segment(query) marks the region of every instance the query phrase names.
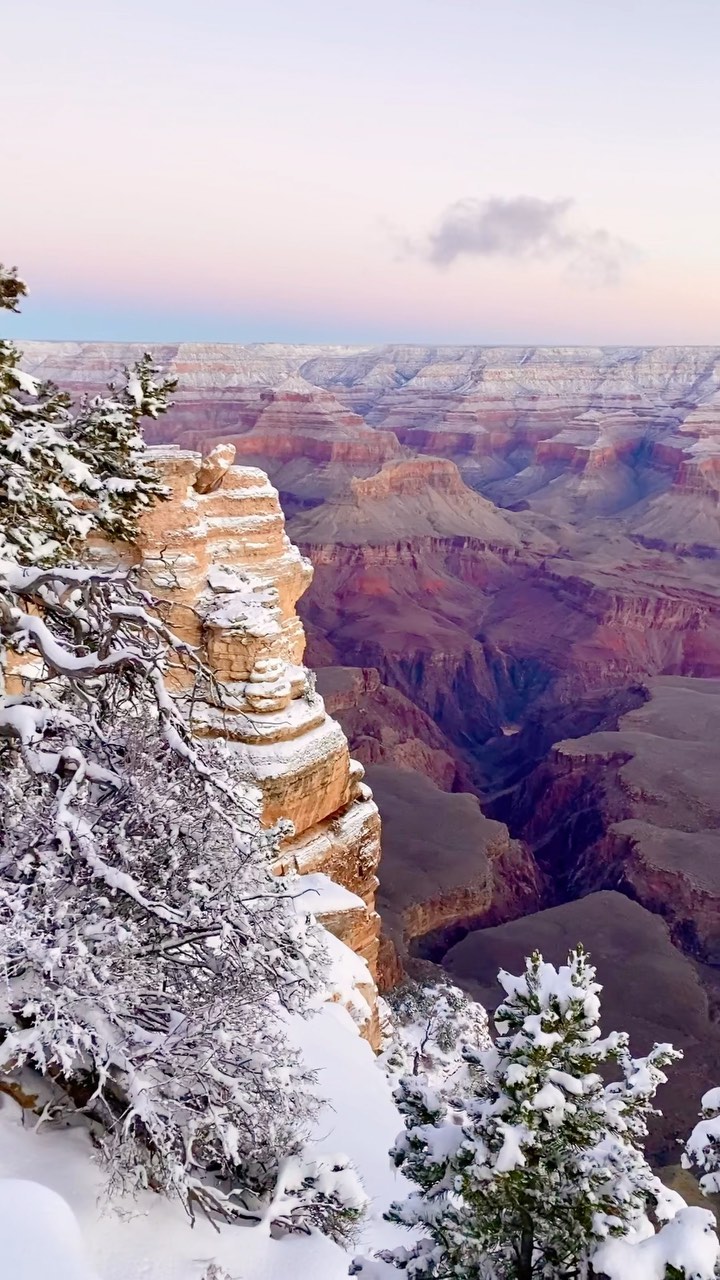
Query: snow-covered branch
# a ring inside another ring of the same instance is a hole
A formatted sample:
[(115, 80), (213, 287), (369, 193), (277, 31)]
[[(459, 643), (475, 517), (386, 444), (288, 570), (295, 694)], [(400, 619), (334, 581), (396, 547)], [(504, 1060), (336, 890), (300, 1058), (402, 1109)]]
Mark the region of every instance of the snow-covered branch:
[[(289, 824), (267, 831), (260, 824), (260, 796), (242, 781), (232, 751), (193, 740), (182, 699), (210, 693), (212, 678), (196, 651), (173, 635), (163, 605), (143, 588), (135, 571), (105, 572), (89, 565), (85, 540), (90, 532), (131, 539), (142, 508), (161, 494), (143, 455), (139, 420), (165, 411), (168, 385), (158, 380), (149, 357), (124, 374), (108, 398), (85, 400), (77, 412), (58, 389), (38, 385), (18, 369), (17, 351), (0, 346), (0, 1075), (30, 1068), (52, 1082), (52, 1111), (84, 1119), (116, 1182), (125, 1189), (148, 1187), (179, 1196), (187, 1208), (306, 1230), (316, 1225), (340, 1234), (359, 1214), (362, 1197), (341, 1159), (310, 1167), (301, 1152), (316, 1106), (314, 1079), (288, 1041), (287, 1014), (309, 1012), (328, 966), (321, 930), (298, 909), (284, 882), (270, 874), (269, 862)], [(0, 306), (12, 304), (19, 290), (0, 269)]]

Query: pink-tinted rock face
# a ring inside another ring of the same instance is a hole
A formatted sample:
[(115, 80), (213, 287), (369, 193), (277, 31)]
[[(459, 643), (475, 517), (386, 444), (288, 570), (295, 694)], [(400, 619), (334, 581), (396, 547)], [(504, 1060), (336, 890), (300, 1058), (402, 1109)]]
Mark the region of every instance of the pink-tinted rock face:
[[(505, 506), (521, 501), (558, 518), (626, 513), (628, 528), (653, 541), (715, 547), (720, 541), (717, 508), (717, 459), (720, 454), (720, 348), (624, 348), (336, 347), (176, 344), (155, 347), (157, 361), (179, 379), (176, 405), (169, 417), (153, 428), (152, 440), (205, 450), (221, 440), (231, 440), (244, 460), (265, 467), (292, 508), (320, 501), (343, 486), (351, 475), (363, 475), (404, 452), (440, 455), (455, 460), (471, 485)], [(70, 390), (95, 390), (143, 349), (132, 344), (26, 343), (25, 362), (31, 372), (55, 378)], [(674, 499), (688, 490), (701, 491), (710, 502), (689, 530), (675, 513)], [(658, 494), (671, 498), (656, 505)]]
[[(375, 910), (376, 869), (380, 851), (378, 813), (358, 762), (350, 758), (347, 740), (314, 688), (314, 680), (302, 663), (305, 641), (295, 604), (311, 579), (312, 569), (288, 539), (277, 495), (264, 473), (254, 468), (233, 466), (233, 449), (220, 446), (201, 462), (199, 454), (172, 449), (156, 450), (150, 455), (167, 489), (167, 499), (150, 510), (143, 519), (137, 544), (126, 552), (138, 562), (148, 589), (169, 603), (171, 624), (201, 653), (216, 682), (193, 697), (189, 717), (196, 737), (222, 737), (233, 754), (239, 771), (258, 792), (263, 823), (269, 827), (282, 818), (292, 823), (292, 833), (282, 842), (275, 869), (279, 872), (321, 873), (353, 893), (352, 907), (322, 918), (326, 926), (368, 963), (360, 990), (367, 1015), (361, 1030), (377, 1048), (379, 1044), (375, 1003), (380, 920)], [(182, 669), (170, 667), (169, 678), (177, 693), (183, 689)], [(117, 548), (103, 547), (103, 555), (118, 555)]]

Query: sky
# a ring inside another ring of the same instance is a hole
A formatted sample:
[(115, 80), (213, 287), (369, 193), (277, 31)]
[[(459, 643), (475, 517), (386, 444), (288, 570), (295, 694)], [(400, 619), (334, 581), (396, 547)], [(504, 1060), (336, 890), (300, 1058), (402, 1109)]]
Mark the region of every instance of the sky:
[(308, 0), (18, 0), (3, 13), (3, 69), (0, 85), (0, 260), (17, 266), (32, 290), (20, 317), (7, 317), (3, 332), (18, 338), (236, 342), (397, 342), (563, 344), (720, 343), (720, 0)]

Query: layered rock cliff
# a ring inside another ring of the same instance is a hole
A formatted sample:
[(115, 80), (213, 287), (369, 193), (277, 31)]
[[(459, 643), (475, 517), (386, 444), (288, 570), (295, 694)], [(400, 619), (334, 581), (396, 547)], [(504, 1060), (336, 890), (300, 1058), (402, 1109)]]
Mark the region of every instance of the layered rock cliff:
[[(172, 449), (151, 452), (169, 492), (168, 500), (157, 505), (144, 520), (139, 546), (144, 577), (155, 594), (166, 600), (170, 620), (177, 633), (205, 654), (210, 679), (200, 698), (194, 697), (190, 710), (195, 734), (222, 738), (240, 760), (246, 776), (263, 794), (263, 820), (268, 827), (281, 818), (291, 821), (295, 832), (283, 841), (276, 870), (312, 874), (307, 902), (324, 924), (368, 965), (370, 980), (359, 979), (360, 994), (370, 1007), (365, 1033), (375, 1043), (377, 1032), (374, 1008), (380, 921), (375, 910), (376, 870), (380, 853), (378, 811), (363, 780), (364, 767), (350, 758), (347, 741), (339, 725), (329, 717), (309, 671), (303, 666), (304, 632), (294, 606), (312, 577), (312, 568), (287, 537), (277, 493), (259, 469), (231, 465), (234, 449), (224, 445), (203, 461), (198, 454)], [(334, 892), (330, 880), (348, 892)]]
[(720, 961), (720, 797), (716, 786), (720, 764), (720, 680), (661, 677), (648, 682), (644, 703), (621, 717), (617, 728), (558, 743), (543, 768), (529, 778), (515, 798), (497, 807), (514, 810), (514, 825), (533, 846), (544, 865), (555, 867), (557, 887), (564, 896), (576, 897), (601, 889), (621, 889), (648, 909), (665, 917), (676, 945), (696, 959), (716, 966)]

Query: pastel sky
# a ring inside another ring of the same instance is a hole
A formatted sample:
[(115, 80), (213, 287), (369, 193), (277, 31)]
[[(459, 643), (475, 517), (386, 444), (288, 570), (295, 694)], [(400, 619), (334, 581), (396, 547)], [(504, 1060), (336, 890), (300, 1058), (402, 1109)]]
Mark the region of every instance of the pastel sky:
[(21, 318), (7, 320), (3, 330), (17, 337), (224, 341), (588, 343), (720, 343), (720, 0), (253, 0), (20, 0), (2, 13), (0, 260), (17, 264), (32, 289)]

